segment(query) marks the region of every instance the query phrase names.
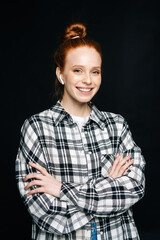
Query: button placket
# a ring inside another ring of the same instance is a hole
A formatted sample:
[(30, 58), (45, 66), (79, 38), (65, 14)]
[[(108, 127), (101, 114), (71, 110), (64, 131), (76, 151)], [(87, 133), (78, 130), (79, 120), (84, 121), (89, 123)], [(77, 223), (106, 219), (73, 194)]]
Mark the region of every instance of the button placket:
[(84, 143), (84, 141), (87, 147), (87, 138), (88, 132), (84, 130), (83, 129), (82, 137), (83, 135), (83, 139), (82, 142), (83, 140), (83, 145), (86, 157), (88, 172), (88, 177), (91, 177), (92, 175), (92, 157), (93, 159), (92, 155), (93, 155), (92, 151), (85, 148)]
[[(87, 131), (86, 133), (82, 127), (82, 131), (79, 130), (79, 127), (78, 129), (81, 137), (82, 146), (83, 150), (80, 150), (80, 155), (81, 153), (84, 154), (85, 158), (86, 168), (88, 169), (88, 162), (87, 155), (84, 143), (85, 142)], [(84, 182), (87, 182), (88, 178), (88, 176), (84, 176), (83, 179)], [(86, 171), (88, 172), (88, 170)]]

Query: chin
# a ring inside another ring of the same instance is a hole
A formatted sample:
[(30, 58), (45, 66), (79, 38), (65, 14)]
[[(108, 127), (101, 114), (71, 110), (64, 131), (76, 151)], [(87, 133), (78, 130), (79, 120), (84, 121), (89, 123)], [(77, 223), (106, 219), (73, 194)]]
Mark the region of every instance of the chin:
[(81, 102), (86, 102), (90, 101), (93, 97), (91, 94), (88, 96), (76, 96), (76, 98), (74, 98)]

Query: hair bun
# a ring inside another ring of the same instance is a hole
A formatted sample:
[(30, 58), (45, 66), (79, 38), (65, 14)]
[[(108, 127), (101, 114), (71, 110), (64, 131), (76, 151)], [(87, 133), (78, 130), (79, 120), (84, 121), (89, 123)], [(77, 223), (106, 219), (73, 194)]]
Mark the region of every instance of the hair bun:
[(84, 38), (86, 35), (86, 26), (84, 24), (80, 23), (75, 23), (70, 25), (66, 28), (65, 33), (64, 37), (65, 39), (66, 40), (78, 38)]

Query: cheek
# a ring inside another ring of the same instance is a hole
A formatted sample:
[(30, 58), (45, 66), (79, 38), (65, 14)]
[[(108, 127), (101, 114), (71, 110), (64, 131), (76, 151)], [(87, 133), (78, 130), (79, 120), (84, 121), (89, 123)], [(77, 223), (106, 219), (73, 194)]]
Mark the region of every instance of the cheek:
[(96, 80), (97, 87), (98, 85), (100, 87), (102, 79), (100, 75)]

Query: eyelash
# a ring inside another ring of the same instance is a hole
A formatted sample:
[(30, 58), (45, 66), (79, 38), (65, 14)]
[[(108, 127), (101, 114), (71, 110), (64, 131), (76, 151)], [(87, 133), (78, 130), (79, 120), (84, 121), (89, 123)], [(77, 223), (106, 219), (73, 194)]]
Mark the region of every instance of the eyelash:
[(80, 69), (74, 69), (73, 72), (82, 72), (82, 70)]
[[(74, 68), (73, 72), (79, 73), (83, 71), (80, 69), (75, 69)], [(99, 75), (100, 73), (100, 71), (96, 70), (91, 73)]]
[(100, 73), (100, 71), (93, 71), (93, 73), (99, 75)]

